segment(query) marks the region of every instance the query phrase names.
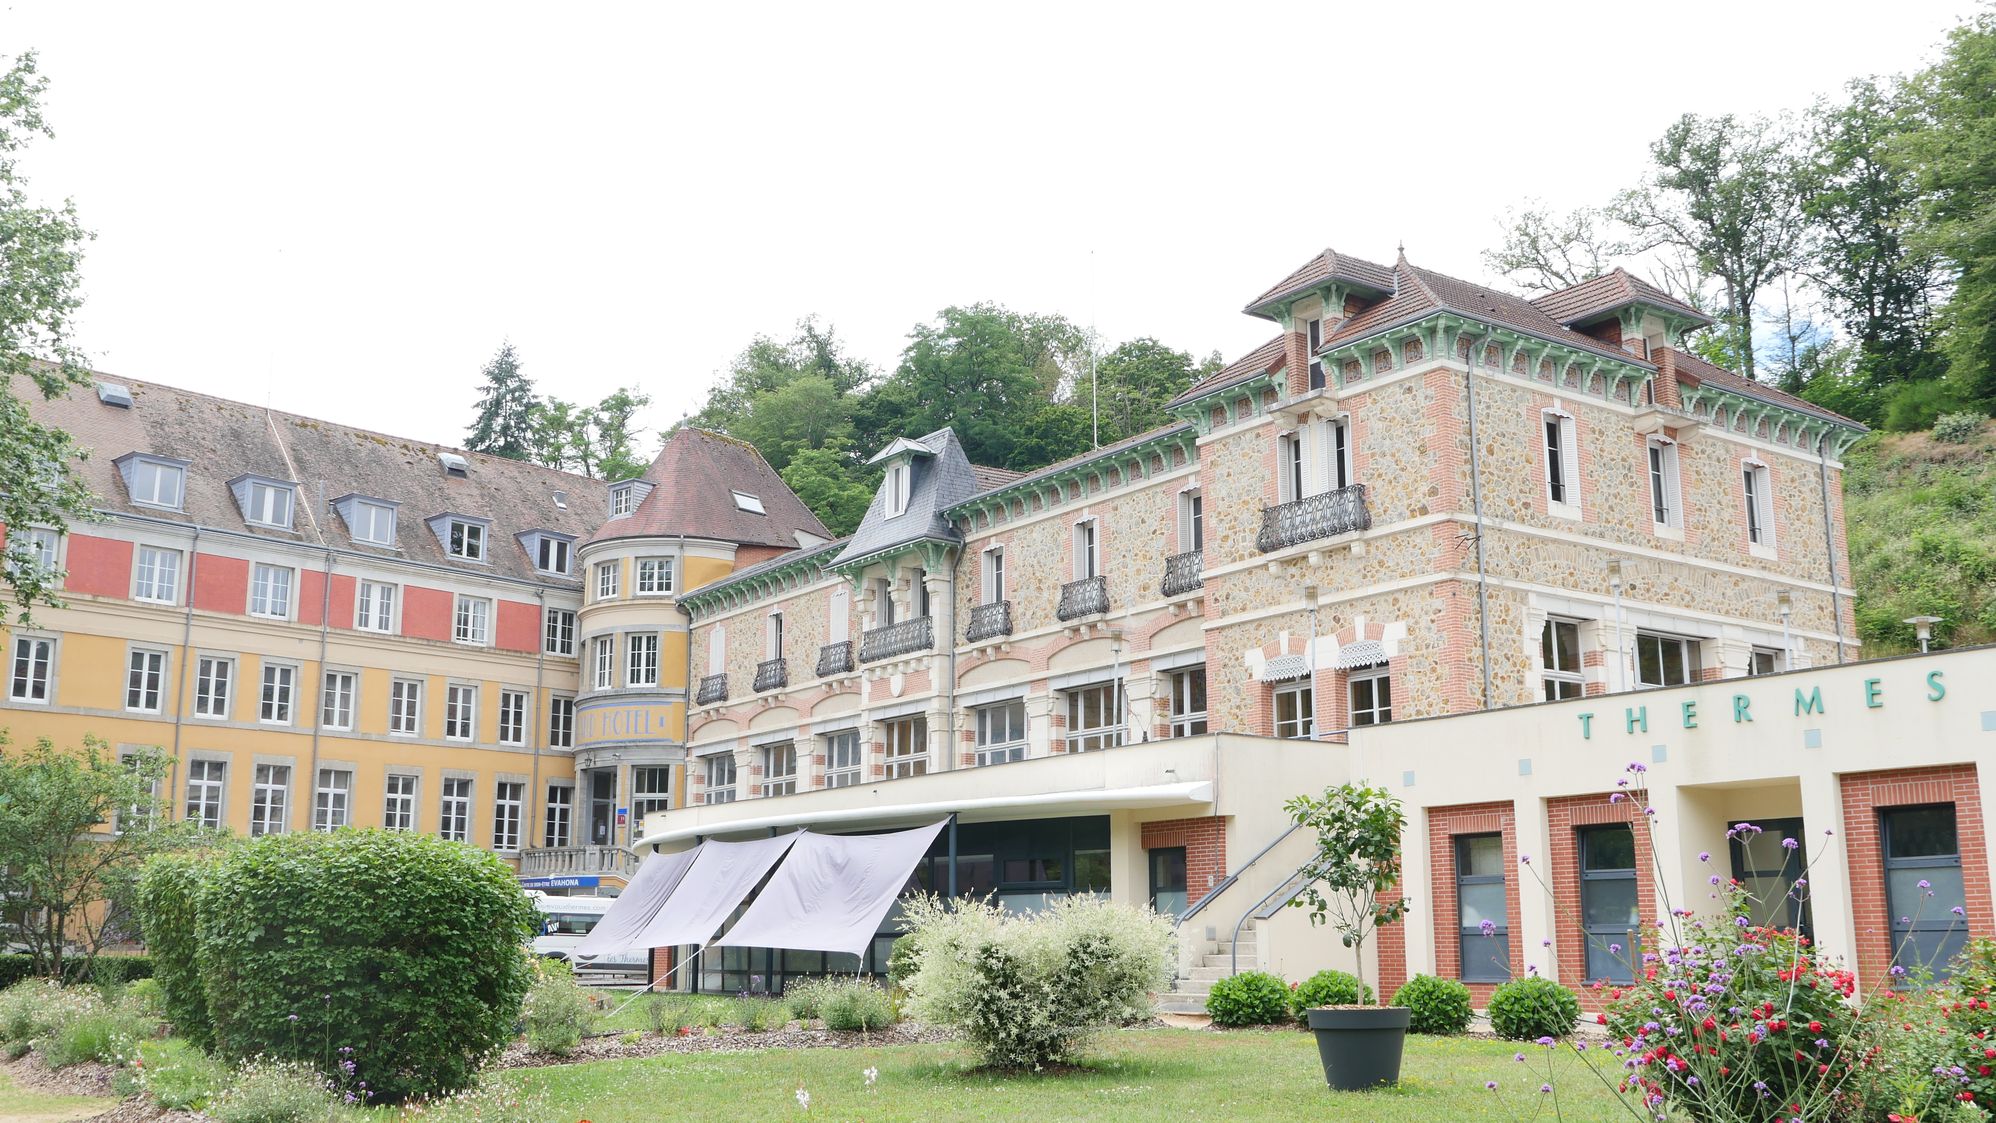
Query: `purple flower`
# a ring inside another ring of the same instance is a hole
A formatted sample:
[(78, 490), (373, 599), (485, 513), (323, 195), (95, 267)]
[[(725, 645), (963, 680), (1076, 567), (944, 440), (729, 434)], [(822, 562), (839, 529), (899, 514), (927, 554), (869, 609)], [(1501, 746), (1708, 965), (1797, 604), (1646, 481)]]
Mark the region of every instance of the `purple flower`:
[(1514, 1055), (1514, 1060), (1517, 1062), (1522, 1063), (1526, 1060), (1526, 1056), (1522, 1053), (1518, 1053)]
[(1550, 1094), (1553, 1090), (1553, 1086), (1549, 1083), (1541, 1084), (1540, 1092), (1543, 1094)]
[(1701, 862), (1709, 862), (1711, 858), (1711, 855), (1709, 851), (1701, 851), (1698, 856), (1698, 860)]
[(1609, 803), (1614, 804), (1621, 802), (1624, 797), (1622, 792), (1614, 792), (1609, 797)]
[(1535, 1042), (1541, 1046), (1550, 1047), (1555, 1044), (1555, 1039), (1549, 1036), (1542, 1036)]
[(1794, 850), (1800, 847), (1799, 841), (1793, 838), (1783, 838), (1781, 844), (1783, 848), (1789, 850)]
[(300, 1020), (300, 1016), (294, 1013), (289, 1015), (288, 1016), (288, 1021), (295, 1023)]
[(1489, 1090), (1494, 1091), (1498, 1090), (1498, 1082), (1494, 1081), (1486, 1081), (1485, 1087)]
[(1486, 919), (1480, 922), (1481, 934), (1487, 937), (1492, 936), (1496, 927), (1493, 920)]
[(1520, 855), (1519, 861), (1521, 865), (1528, 865), (1530, 862), (1530, 855)]
[(1950, 911), (1956, 916), (1965, 918), (1965, 910), (1963, 906), (1955, 906)]
[(1931, 889), (1931, 883), (1927, 880), (1924, 879), (1917, 882), (1917, 887), (1923, 890)]

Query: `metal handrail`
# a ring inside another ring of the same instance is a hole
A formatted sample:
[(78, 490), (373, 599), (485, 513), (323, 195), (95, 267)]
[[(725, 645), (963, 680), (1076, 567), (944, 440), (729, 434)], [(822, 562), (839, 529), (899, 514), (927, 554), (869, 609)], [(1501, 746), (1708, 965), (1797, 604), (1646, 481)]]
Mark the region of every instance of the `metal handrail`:
[(1197, 902), (1176, 918), (1174, 925), (1181, 924), (1204, 909), (1212, 901), (1238, 881), (1240, 876), (1301, 827), (1293, 822), (1288, 828), (1237, 869), (1225, 877)]
[(718, 674), (706, 676), (700, 680), (696, 696), (696, 704), (704, 705), (727, 700), (728, 694), (727, 676), (725, 672)]
[(1264, 553), (1309, 541), (1370, 529), (1371, 521), (1365, 485), (1355, 484), (1264, 509), (1261, 527), (1256, 540), (1257, 550)]
[(1286, 890), (1290, 900), (1306, 885), (1310, 884), (1314, 879), (1297, 884), (1297, 880), (1311, 864), (1306, 861), (1293, 873), (1242, 914), (1234, 927), (1230, 945), (1230, 975), (1238, 975), (1238, 941), (1241, 930), (1249, 918), (1257, 913), (1271, 900)]
[(924, 615), (866, 631), (862, 634), (859, 657), (860, 663), (868, 663), (904, 654), (933, 648), (932, 618)]

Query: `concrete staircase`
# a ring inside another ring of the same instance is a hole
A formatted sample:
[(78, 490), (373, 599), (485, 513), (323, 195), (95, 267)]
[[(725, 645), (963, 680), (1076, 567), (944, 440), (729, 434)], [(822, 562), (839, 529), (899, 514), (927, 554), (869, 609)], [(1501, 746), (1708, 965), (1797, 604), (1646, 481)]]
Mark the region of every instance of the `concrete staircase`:
[[(1206, 935), (1211, 929), (1202, 929), (1185, 935), (1187, 939), (1199, 941), (1188, 961), (1192, 964), (1175, 980), (1171, 992), (1157, 996), (1156, 1011), (1163, 1020), (1176, 1024), (1207, 1024), (1206, 1001), (1213, 984), (1233, 974), (1235, 946), (1229, 935)], [(1251, 920), (1242, 930), (1238, 951), (1239, 971), (1258, 969), (1257, 940), (1254, 924)]]

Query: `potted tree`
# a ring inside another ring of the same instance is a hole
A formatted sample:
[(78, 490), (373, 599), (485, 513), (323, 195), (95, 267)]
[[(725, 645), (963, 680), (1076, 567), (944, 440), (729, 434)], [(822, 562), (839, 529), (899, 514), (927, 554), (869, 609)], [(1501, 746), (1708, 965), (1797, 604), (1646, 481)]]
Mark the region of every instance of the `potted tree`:
[[(1327, 789), (1320, 798), (1301, 794), (1284, 805), (1295, 823), (1316, 835), (1316, 851), (1303, 870), (1304, 887), (1289, 904), (1308, 909), (1312, 925), (1329, 924), (1357, 957), (1357, 974), (1364, 983), (1363, 943), (1379, 926), (1399, 921), (1408, 910), (1406, 900), (1380, 898), (1399, 881), (1401, 836), (1405, 821), (1401, 805), (1385, 788), (1350, 783)], [(1407, 1008), (1360, 1005), (1316, 1008), (1305, 1011), (1308, 1026), (1315, 1035), (1327, 1083), (1338, 1090), (1358, 1090), (1397, 1082), (1410, 1015)]]

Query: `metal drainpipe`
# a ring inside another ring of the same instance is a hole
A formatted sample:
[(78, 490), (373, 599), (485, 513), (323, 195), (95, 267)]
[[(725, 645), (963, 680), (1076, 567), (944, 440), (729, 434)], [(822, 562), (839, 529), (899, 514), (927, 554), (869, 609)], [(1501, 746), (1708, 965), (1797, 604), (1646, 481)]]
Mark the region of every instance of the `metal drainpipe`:
[(959, 549), (959, 557), (948, 566), (949, 630), (947, 638), (946, 735), (945, 751), (950, 771), (955, 769), (958, 757), (956, 697), (957, 689), (957, 570), (962, 553)]
[(1840, 598), (1837, 588), (1838, 579), (1835, 552), (1836, 545), (1831, 518), (1827, 470), (1827, 444), (1828, 430), (1818, 438), (1819, 471), (1825, 532), (1826, 553), (1832, 609), (1832, 626), (1836, 641), (1837, 660), (1840, 665), (1847, 659), (1841, 627)]
[[(694, 701), (694, 686), (692, 670), (693, 617), (682, 601), (686, 579), (686, 535), (679, 536), (679, 552), (675, 562), (674, 608), (686, 618), (686, 648), (683, 663), (683, 686), (680, 740), (682, 759), (679, 790), (677, 797), (679, 807), (686, 807), (687, 791), (690, 787), (691, 761), (687, 746), (690, 739), (690, 711)], [(668, 809), (673, 806), (673, 793), (668, 794)]]
[(547, 612), (545, 587), (537, 587), (536, 592), (541, 634), (537, 657), (534, 693), (534, 720), (539, 729), (528, 736), (531, 750), (530, 787), (525, 799), (523, 836), (519, 841), (521, 855), (532, 845), (532, 839), (536, 837), (534, 811), (542, 799), (540, 792), (539, 770), (548, 719), (539, 716), (543, 708), (551, 713), (551, 705), (543, 701), (543, 675), (547, 643)]
[(1492, 677), (1490, 663), (1490, 641), (1487, 594), (1487, 573), (1485, 561), (1485, 526), (1481, 499), (1476, 402), (1474, 387), (1474, 368), (1490, 338), (1487, 332), (1473, 343), (1466, 363), (1465, 380), (1470, 456), (1473, 513), (1476, 521), (1476, 560), (1478, 575), (1478, 595), (1483, 697), (1483, 709), (1492, 708)]
[(196, 524), (190, 545), (188, 572), (183, 615), (183, 633), (181, 643), (181, 661), (178, 669), (174, 711), (172, 764), (170, 770), (166, 794), (162, 800), (162, 817), (171, 821), (174, 802), (173, 793), (177, 788), (182, 749), (182, 737), (188, 668), (194, 657), (191, 645), (191, 630), (194, 599), (198, 569), (198, 547), (201, 537), (201, 527)]
[[(322, 709), (324, 704), (324, 691), (326, 679), (326, 660), (329, 642), (331, 581), (335, 554), (329, 547), (325, 552), (323, 570), (321, 618), (317, 669), (321, 688), (319, 693)], [(321, 733), (323, 722), (323, 713), (312, 724), (310, 773), (307, 778), (309, 785), (306, 789), (313, 798), (301, 801), (306, 806), (304, 830), (311, 830), (316, 809), (317, 774), (319, 769)]]

